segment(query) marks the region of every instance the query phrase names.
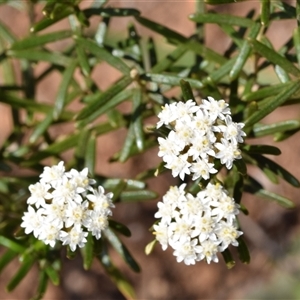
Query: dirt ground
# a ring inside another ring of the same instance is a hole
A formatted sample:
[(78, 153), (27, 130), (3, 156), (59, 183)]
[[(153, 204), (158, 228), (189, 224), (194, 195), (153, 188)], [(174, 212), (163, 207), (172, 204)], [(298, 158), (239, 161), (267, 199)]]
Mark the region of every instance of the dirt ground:
[[(121, 204), (114, 210), (114, 218), (128, 226), (132, 232), (132, 237), (124, 241), (141, 266), (142, 274), (135, 274), (112, 251), (115, 262), (130, 279), (135, 287), (138, 299), (152, 300), (167, 299), (296, 299), (290, 291), (285, 293), (284, 289), (295, 280), (300, 280), (300, 256), (292, 252), (294, 243), (300, 235), (299, 224), (299, 210), (300, 206), (299, 191), (282, 182), (277, 186), (269, 183), (260, 173), (253, 171), (254, 176), (263, 182), (267, 188), (287, 196), (297, 204), (295, 210), (288, 210), (271, 203), (245, 195), (242, 200), (250, 212), (249, 217), (241, 216), (240, 221), (251, 252), (251, 262), (248, 266), (240, 263), (235, 252), (237, 265), (229, 271), (223, 263), (207, 265), (204, 261), (194, 266), (187, 266), (177, 263), (170, 249), (163, 252), (158, 245), (150, 256), (144, 255), (144, 246), (153, 239), (148, 229), (154, 222), (153, 216), (156, 210), (156, 201), (137, 204)], [(104, 273), (99, 264), (95, 262), (90, 272), (83, 271), (81, 259), (77, 256), (73, 261), (64, 260), (61, 286), (57, 287), (50, 285), (44, 299), (63, 299), (78, 300), (93, 299), (109, 300), (124, 299)], [(112, 6), (138, 8), (142, 15), (164, 24), (185, 35), (192, 34), (195, 25), (187, 19), (188, 15), (194, 12), (195, 1), (168, 1), (111, 1)], [(123, 130), (98, 139), (98, 152), (97, 171), (119, 177), (137, 174), (145, 166), (154, 166), (158, 163), (157, 148), (124, 164), (108, 164), (109, 155), (118, 150), (124, 134)], [(29, 299), (35, 286), (37, 270), (32, 271), (12, 293), (7, 294), (4, 287), (18, 266), (18, 262), (12, 262), (0, 276), (0, 299)], [(300, 135), (298, 133), (290, 139), (276, 145), (284, 153), (276, 160), (298, 178), (300, 178), (299, 163)], [(24, 36), (28, 34), (29, 23), (24, 14), (8, 6), (0, 6), (0, 20), (9, 26), (17, 36)], [(217, 30), (215, 26), (208, 26), (206, 30), (207, 35), (206, 44), (219, 52), (228, 46), (229, 42), (221, 31)], [(37, 97), (41, 102), (52, 102), (57, 91), (59, 77), (53, 76), (41, 85), (37, 92)], [(244, 15), (252, 8), (258, 8), (259, 1), (250, 1), (243, 3), (225, 5), (215, 8), (225, 13), (232, 12), (238, 15)], [(296, 24), (287, 22), (283, 24), (274, 24), (274, 29), (269, 35), (277, 48), (285, 41), (286, 33), (294, 28)], [(8, 107), (0, 104), (1, 124), (0, 144), (4, 141), (10, 130), (11, 121)], [(282, 109), (265, 121), (277, 121), (293, 117), (299, 118), (300, 113), (299, 106)], [(149, 187), (162, 194), (167, 190), (172, 180), (170, 176), (165, 175), (156, 180), (149, 180)], [(105, 88), (113, 79), (116, 74), (109, 68), (103, 77), (99, 72), (97, 79), (100, 87)], [(112, 24), (116, 32), (122, 31), (129, 19), (124, 18)], [(283, 294), (272, 295), (284, 280), (288, 282), (281, 290)], [(150, 35), (149, 31), (138, 26), (141, 35)], [(265, 139), (264, 143), (273, 144), (272, 139)], [(65, 23), (61, 22), (58, 26), (64, 27)], [(37, 11), (37, 19), (41, 12)], [(87, 0), (83, 5), (89, 5)]]

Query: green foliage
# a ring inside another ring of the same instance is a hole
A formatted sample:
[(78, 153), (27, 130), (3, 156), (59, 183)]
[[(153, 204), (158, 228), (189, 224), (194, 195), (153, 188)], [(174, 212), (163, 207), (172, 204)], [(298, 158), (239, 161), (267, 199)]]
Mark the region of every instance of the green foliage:
[[(74, 154), (66, 166), (79, 168), (88, 167), (91, 174), (107, 189), (114, 193), (114, 203), (146, 201), (157, 198), (157, 193), (146, 189), (144, 180), (157, 174), (154, 169), (145, 170), (134, 178), (109, 178), (95, 172), (97, 145), (97, 138), (123, 128), (127, 130), (125, 141), (119, 152), (111, 155), (111, 161), (124, 162), (156, 146), (157, 131), (145, 127), (148, 118), (157, 115), (162, 105), (174, 101), (212, 97), (228, 100), (235, 121), (245, 123), (246, 136), (254, 140), (258, 137), (272, 135), (275, 141), (283, 141), (300, 131), (300, 120), (294, 119), (266, 125), (263, 119), (279, 107), (300, 103), (300, 31), (297, 27), (286, 43), (277, 52), (266, 35), (274, 20), (296, 19), (299, 8), (284, 2), (262, 0), (260, 15), (249, 13), (247, 17), (219, 14), (212, 9), (208, 12), (204, 2), (197, 3), (197, 12), (189, 18), (196, 25), (196, 35), (186, 37), (162, 24), (146, 19), (137, 9), (108, 7), (107, 1), (95, 1), (90, 8), (81, 9), (79, 1), (56, 1), (43, 2), (44, 18), (38, 22), (33, 22), (27, 36), (19, 40), (9, 28), (0, 22), (0, 65), (2, 76), (0, 88), (0, 102), (10, 106), (13, 123), (12, 131), (0, 150), (0, 168), (3, 175), (0, 179), (0, 244), (7, 249), (0, 259), (0, 272), (13, 259), (20, 257), (20, 267), (7, 286), (8, 291), (13, 290), (37, 261), (40, 269), (39, 279), (35, 299), (41, 298), (45, 292), (48, 279), (58, 286), (61, 265), (59, 249), (53, 249), (18, 231), (28, 196), (28, 186), (36, 181), (46, 159), (58, 162), (66, 151), (72, 150)], [(293, 202), (285, 197), (265, 190), (262, 185), (247, 174), (247, 165), (253, 165), (262, 170), (271, 181), (277, 183), (279, 177), (296, 187), (300, 186), (298, 179), (264, 155), (280, 155), (280, 149), (274, 146), (245, 144), (242, 149), (244, 161), (238, 161), (228, 174), (225, 183), (238, 203), (242, 201), (242, 194), (246, 192), (264, 197), (288, 208), (293, 207)], [(111, 246), (135, 272), (141, 269), (117, 234), (131, 236), (129, 228), (111, 219), (102, 240), (98, 241), (89, 236), (86, 247), (81, 251), (85, 270), (90, 268), (94, 257), (98, 259), (119, 290), (128, 298), (135, 298), (133, 287), (112, 261), (107, 249)], [(217, 24), (230, 39), (231, 43), (224, 53), (218, 53), (206, 46), (203, 28), (207, 23)], [(37, 86), (54, 73), (60, 74), (61, 78), (57, 94), (50, 104), (41, 103), (37, 97)], [(96, 67), (101, 66), (105, 63), (117, 71), (118, 77), (106, 90), (100, 90), (92, 75)], [(167, 44), (173, 48), (163, 57), (159, 56), (160, 47), (153, 38), (139, 36), (134, 24), (139, 24), (164, 37)], [(130, 17), (126, 33), (112, 45), (109, 28), (110, 19)], [(19, 9), (33, 10), (37, 1), (2, 1), (0, 5), (11, 5)], [(250, 263), (250, 255), (244, 240), (240, 237), (238, 250), (241, 262)], [(54, 127), (72, 124), (73, 130), (66, 135), (50, 133)], [(31, 177), (10, 173), (11, 168), (15, 168), (33, 171), (36, 175)], [(52, 51), (48, 44), (67, 40), (67, 47), (59, 51)], [(69, 20), (69, 30), (57, 30), (51, 26), (64, 19)], [(235, 264), (229, 250), (222, 254), (229, 269)], [(131, 113), (122, 113), (118, 105), (126, 102), (131, 104)], [(167, 93), (175, 87), (181, 87), (182, 93), (172, 97)], [(210, 0), (205, 2), (213, 5), (234, 2), (229, 0)], [(267, 68), (271, 78), (277, 77), (277, 82), (265, 82), (264, 75)], [(78, 100), (85, 106), (75, 111), (70, 106)], [(180, 60), (186, 52), (192, 58), (185, 65)], [(194, 192), (204, 185), (204, 181), (191, 186), (190, 190)], [(90, 27), (90, 17), (97, 17), (97, 28)], [(41, 74), (37, 75), (34, 71), (40, 64), (46, 66)], [(151, 252), (154, 244), (150, 243), (147, 252)], [(161, 166), (157, 166), (158, 171), (165, 171)]]

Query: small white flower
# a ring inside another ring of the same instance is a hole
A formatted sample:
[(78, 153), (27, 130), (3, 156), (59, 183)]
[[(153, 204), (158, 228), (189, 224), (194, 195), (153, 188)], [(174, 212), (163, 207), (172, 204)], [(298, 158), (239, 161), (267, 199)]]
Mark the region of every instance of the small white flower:
[(174, 257), (175, 255), (178, 263), (183, 261), (186, 265), (194, 265), (196, 261), (199, 254), (202, 250), (202, 247), (197, 245), (197, 239), (193, 239), (191, 240), (178, 241), (173, 244), (174, 253)]
[(167, 223), (159, 222), (158, 224), (154, 224), (153, 227), (154, 231), (153, 234), (154, 234), (156, 239), (161, 245), (163, 250), (166, 250), (168, 246), (169, 240), (168, 230), (168, 226)]
[(51, 167), (46, 166), (44, 169), (43, 173), (40, 176), (41, 179), (40, 180), (41, 183), (50, 183), (54, 188), (62, 179), (65, 171), (64, 162), (62, 161), (58, 163), (58, 164)]
[(218, 250), (218, 242), (217, 242), (210, 240), (206, 240), (201, 243), (202, 250), (201, 253), (198, 254), (198, 260), (206, 259), (207, 263), (210, 264), (211, 262), (212, 261), (216, 263), (219, 261), (217, 256)]
[(226, 165), (227, 170), (228, 169), (231, 169), (233, 164), (233, 161), (237, 159), (241, 159), (242, 158), (241, 153), (236, 144), (231, 143), (227, 140), (223, 138), (221, 138), (221, 143), (217, 143), (216, 142), (215, 147), (220, 151), (216, 153), (215, 157), (220, 159), (221, 163)]
[(38, 182), (35, 184), (33, 184), (29, 186), (29, 189), (31, 193), (31, 196), (28, 198), (27, 203), (31, 205), (35, 205), (38, 209), (41, 206), (45, 206), (47, 200), (51, 199), (52, 197), (51, 193), (48, 192), (51, 187), (49, 184), (47, 184)]
[(20, 226), (24, 228), (25, 228), (25, 233), (28, 234), (32, 232), (36, 238), (40, 233), (42, 226), (44, 222), (44, 218), (42, 215), (42, 209), (40, 209), (36, 211), (34, 209), (32, 206), (28, 206), (28, 211), (24, 213), (24, 215), (22, 218), (23, 221)]
[(204, 99), (202, 101), (203, 104), (200, 105), (201, 108), (208, 111), (210, 118), (213, 122), (215, 121), (218, 116), (221, 120), (224, 120), (225, 119), (225, 115), (230, 114), (231, 114), (229, 106), (224, 100), (220, 100), (218, 101), (211, 97), (208, 97), (208, 100)]
[(61, 232), (60, 230), (60, 239), (63, 243), (63, 245), (69, 245), (71, 251), (75, 251), (77, 246), (81, 248), (84, 247), (84, 246), (87, 241), (86, 236), (87, 238), (88, 233), (83, 231), (81, 226), (77, 224), (78, 225), (73, 226), (71, 230), (67, 232), (62, 230)]
[(172, 173), (173, 177), (177, 177), (179, 174), (179, 177), (182, 179), (180, 180), (184, 180), (185, 174), (190, 174), (190, 169), (188, 168), (192, 165), (188, 162), (187, 157), (188, 159), (188, 154), (185, 154), (178, 157), (174, 156), (173, 155), (173, 159), (168, 162), (165, 167), (172, 170)]
[(218, 172), (218, 170), (214, 168), (214, 164), (213, 163), (209, 163), (207, 159), (203, 159), (198, 158), (197, 157), (196, 162), (193, 162), (190, 168), (190, 170), (193, 175), (192, 180), (195, 180), (199, 178), (202, 178), (206, 180), (210, 178), (210, 174), (214, 174)]

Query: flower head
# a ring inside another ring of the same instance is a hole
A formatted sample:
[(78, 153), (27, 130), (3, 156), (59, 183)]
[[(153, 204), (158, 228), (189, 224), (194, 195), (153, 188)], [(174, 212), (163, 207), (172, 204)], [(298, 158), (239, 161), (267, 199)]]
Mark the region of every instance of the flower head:
[(108, 217), (112, 215), (111, 210), (114, 206), (111, 199), (112, 193), (105, 194), (104, 188), (100, 186), (96, 190), (92, 186), (96, 181), (88, 177), (88, 169), (86, 168), (81, 171), (73, 170), (66, 172), (62, 160), (59, 164), (51, 167), (45, 167), (43, 172), (40, 176), (40, 181), (28, 187), (31, 194), (27, 201), (28, 205), (28, 211), (23, 214), (21, 227), (25, 228), (25, 234), (33, 233), (35, 237), (54, 248), (57, 241), (61, 241), (63, 245), (68, 245), (73, 252), (78, 247), (83, 247), (87, 241), (86, 237), (90, 233), (98, 240), (101, 236), (102, 231), (108, 227)]

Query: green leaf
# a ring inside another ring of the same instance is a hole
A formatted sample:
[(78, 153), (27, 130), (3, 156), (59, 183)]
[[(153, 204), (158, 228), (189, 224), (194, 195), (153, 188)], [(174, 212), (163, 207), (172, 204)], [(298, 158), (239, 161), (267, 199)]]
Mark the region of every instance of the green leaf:
[(13, 290), (21, 281), (27, 274), (32, 267), (35, 261), (36, 257), (31, 253), (26, 255), (25, 256), (24, 254), (22, 263), (19, 269), (15, 275), (11, 279), (6, 287), (6, 290), (9, 292)]
[(278, 148), (273, 146), (267, 145), (244, 145), (241, 147), (243, 151), (245, 151), (249, 153), (260, 154), (278, 155), (282, 154), (281, 153), (281, 150)]
[(83, 128), (81, 132), (79, 134), (77, 147), (75, 149), (75, 157), (77, 161), (77, 166), (75, 166), (79, 169), (81, 169), (85, 167), (85, 158), (89, 141), (91, 134), (91, 130), (90, 130), (87, 128)]
[(295, 49), (297, 59), (298, 63), (298, 66), (300, 66), (300, 27), (298, 27), (294, 29), (293, 34), (293, 38)]
[(87, 241), (85, 245), (81, 250), (82, 255), (83, 259), (83, 266), (85, 270), (89, 270), (91, 268), (94, 256), (94, 241), (93, 237), (91, 233), (89, 233), (87, 237)]
[(76, 43), (80, 45), (96, 57), (102, 60), (107, 62), (110, 65), (121, 72), (125, 75), (129, 75), (131, 70), (120, 58), (114, 56), (110, 53), (104, 48), (98, 45), (98, 44), (91, 40), (85, 38), (77, 37), (76, 39)]
[(189, 16), (189, 20), (199, 23), (208, 23), (221, 24), (225, 24), (243, 27), (250, 27), (256, 24), (253, 20), (241, 17), (230, 15), (224, 14), (206, 13), (204, 14), (193, 14)]
[(41, 35), (36, 35), (27, 37), (21, 40), (15, 42), (11, 45), (10, 49), (13, 50), (24, 50), (26, 49), (45, 45), (45, 44), (54, 42), (71, 37), (73, 33), (71, 33), (73, 32), (68, 30), (64, 30), (62, 31), (57, 31), (52, 33)]
[(120, 223), (110, 219), (109, 222), (109, 227), (113, 229), (113, 230), (118, 232), (122, 234), (127, 237), (130, 237), (131, 235), (131, 231), (124, 225)]
[(162, 35), (166, 38), (173, 43), (179, 44), (183, 44), (190, 50), (201, 56), (204, 56), (206, 59), (214, 61), (218, 63), (223, 63), (227, 60), (226, 59), (217, 53), (208, 48), (207, 48), (199, 43), (199, 42), (191, 40), (185, 37), (177, 32), (172, 30), (161, 24), (159, 24), (148, 19), (141, 17), (136, 17), (136, 19), (139, 23), (148, 28)]
[(60, 265), (60, 261), (59, 263), (55, 263), (51, 265), (46, 267), (45, 270), (46, 273), (49, 278), (54, 285), (57, 286), (60, 284), (60, 279), (58, 271), (55, 265), (56, 264)]
[(128, 265), (136, 272), (140, 272), (140, 267), (131, 255), (128, 250), (123, 243), (122, 243), (114, 232), (108, 228), (104, 231), (105, 238), (106, 237), (110, 243), (114, 248), (121, 256)]
[(70, 136), (69, 136), (62, 140), (56, 142), (50, 145), (45, 149), (41, 150), (33, 155), (26, 161), (25, 160), (23, 164), (24, 166), (28, 166), (34, 164), (35, 164), (41, 160), (48, 157), (60, 154), (65, 151), (76, 146), (78, 142), (78, 140), (79, 134), (77, 133)]
[(42, 299), (46, 291), (48, 283), (48, 279), (47, 275), (45, 271), (40, 271), (39, 273), (38, 286), (37, 291), (35, 296), (30, 299), (33, 300), (37, 300)]
[(158, 61), (158, 63), (151, 69), (151, 73), (160, 73), (166, 70), (175, 63), (186, 53), (187, 49), (187, 47), (183, 44), (181, 44), (174, 50), (170, 53), (164, 58)]
[(120, 197), (120, 201), (123, 202), (129, 202), (144, 201), (156, 199), (158, 196), (156, 192), (145, 190), (141, 190), (143, 191), (125, 191), (121, 193)]
[(91, 68), (89, 63), (88, 58), (81, 44), (77, 44), (76, 51), (77, 56), (80, 67), (84, 76), (88, 77), (89, 76), (91, 72)]
[[(243, 43), (243, 44), (237, 57), (233, 67), (229, 74), (230, 80), (232, 81), (236, 79), (240, 73), (251, 53), (251, 46), (247, 39)], [(249, 36), (251, 38), (256, 38), (259, 32), (261, 27), (259, 23), (255, 23), (250, 29)]]
[(226, 249), (222, 252), (221, 253), (228, 269), (230, 269), (234, 267), (235, 265), (235, 261), (234, 261), (230, 251), (228, 248)]
[(92, 177), (94, 176), (95, 172), (96, 159), (97, 147), (97, 138), (95, 132), (92, 132), (87, 143), (84, 159), (85, 163), (85, 167), (87, 167)]
[(38, 124), (35, 128), (29, 139), (29, 142), (33, 144), (34, 143), (38, 140), (40, 136), (44, 134), (49, 128), (53, 121), (53, 114), (48, 114), (45, 119)]
[(77, 60), (73, 60), (70, 64), (65, 70), (62, 75), (62, 79), (58, 92), (54, 106), (53, 111), (53, 117), (56, 121), (59, 118), (62, 112), (65, 105), (70, 82), (73, 78), (73, 74), (76, 68), (78, 63)]
[(283, 83), (275, 84), (271, 86), (265, 87), (253, 92), (246, 93), (242, 96), (242, 100), (245, 101), (256, 101), (272, 96), (276, 95), (286, 88), (289, 88), (291, 83), (289, 82), (287, 83)]
[(6, 54), (10, 57), (16, 58), (25, 59), (33, 61), (45, 61), (51, 63), (55, 65), (67, 67), (72, 61), (72, 59), (66, 56), (59, 53), (43, 51), (44, 50), (35, 50), (32, 49), (28, 50), (8, 50)]
[(294, 208), (295, 206), (295, 204), (289, 199), (285, 197), (280, 195), (273, 192), (268, 191), (263, 189), (261, 189), (255, 194), (258, 196), (265, 198), (265, 199), (277, 202), (280, 206), (287, 208)]
[(123, 146), (120, 152), (118, 160), (123, 163), (124, 162), (129, 158), (131, 153), (132, 153), (132, 149), (134, 145), (135, 136), (133, 124), (131, 123), (128, 129), (126, 138), (124, 142)]
[(126, 180), (120, 180), (116, 186), (112, 189), (113, 195), (112, 201), (114, 202), (118, 200), (117, 199), (121, 196), (120, 195), (123, 191), (124, 190), (126, 189), (127, 185), (127, 184)]
[(103, 17), (112, 17), (116, 16), (121, 17), (136, 16), (140, 15), (140, 11), (136, 9), (130, 8), (112, 8), (108, 7), (110, 8), (89, 8), (84, 10), (85, 15), (88, 17), (92, 16), (93, 15), (99, 15)]
[(244, 183), (244, 179), (242, 175), (237, 172), (235, 172), (234, 175), (234, 179), (233, 188), (234, 186), (233, 193), (233, 197), (236, 203), (240, 204), (243, 193)]
[(4, 268), (17, 256), (17, 252), (14, 251), (10, 249), (8, 249), (5, 253), (0, 256), (0, 274)]
[(248, 264), (250, 263), (250, 254), (247, 246), (242, 237), (239, 237), (237, 240), (239, 244), (237, 248), (239, 254), (239, 258), (243, 263)]
[[(180, 84), (180, 80), (182, 80), (183, 78), (175, 75), (161, 74), (155, 74), (147, 73), (142, 75), (141, 74), (141, 79), (148, 80), (146, 81), (156, 82), (162, 84), (166, 84), (172, 86), (179, 86)], [(204, 86), (203, 85), (200, 81), (194, 79), (184, 78), (185, 81), (189, 83), (191, 86), (191, 87), (200, 89)]]
[(274, 50), (269, 48), (269, 47), (258, 41), (254, 39), (250, 38), (249, 37), (248, 41), (252, 44), (254, 51), (258, 53), (272, 63), (279, 66), (288, 73), (295, 75), (293, 76), (299, 77), (300, 75), (300, 70), (291, 62), (286, 58), (279, 54)]
[(183, 97), (185, 101), (187, 101), (191, 99), (195, 101), (193, 93), (190, 85), (189, 82), (186, 81), (182, 79), (180, 80), (180, 84), (182, 92)]
[(291, 97), (294, 93), (300, 89), (300, 81), (298, 81), (290, 83), (289, 87), (285, 89), (276, 96), (271, 99), (268, 104), (264, 106), (264, 108), (252, 114), (245, 122), (245, 127), (248, 127), (256, 123), (273, 111)]
[(101, 252), (97, 258), (99, 259), (105, 270), (111, 279), (116, 285), (120, 292), (124, 295), (126, 299), (136, 299), (136, 295), (135, 294), (134, 289), (130, 283), (119, 270), (113, 264), (106, 248), (104, 244)]
[(300, 187), (300, 183), (297, 178), (296, 178), (282, 167), (273, 161), (261, 155), (257, 154), (253, 154), (249, 155), (256, 161), (258, 167), (263, 170), (265, 169), (269, 169), (270, 170), (278, 176), (282, 178), (295, 187)]
[(4, 247), (8, 248), (17, 253), (23, 253), (26, 249), (26, 248), (12, 240), (1, 235), (0, 236), (0, 245), (4, 246)]
[(256, 137), (266, 136), (267, 135), (276, 134), (300, 128), (300, 121), (298, 120), (286, 120), (288, 121), (283, 121), (271, 124), (266, 124), (268, 125), (262, 124), (258, 124), (254, 126), (253, 130)]
[(107, 179), (101, 183), (105, 189), (112, 190), (117, 187), (120, 181), (126, 180), (128, 190), (140, 190), (145, 189), (146, 185), (145, 182), (137, 180), (129, 179), (119, 179), (113, 178), (115, 179)]
[[(105, 104), (115, 96), (123, 91), (132, 81), (133, 80), (129, 77), (122, 77), (118, 82), (114, 84), (99, 96), (89, 103), (88, 104), (84, 109), (82, 109), (76, 119), (78, 120), (82, 120), (86, 118), (89, 120), (89, 123), (103, 113), (108, 109), (112, 107), (118, 103), (125, 101), (123, 97), (115, 99), (107, 106), (103, 110), (102, 106)], [(126, 96), (129, 94), (125, 94)]]
[(37, 23), (34, 24), (30, 29), (31, 32), (37, 32), (47, 28), (48, 27), (52, 25), (65, 18), (74, 12), (72, 11), (74, 10), (62, 10), (60, 13), (55, 15), (55, 18), (50, 18), (52, 19), (47, 18), (43, 19)]
[(234, 165), (235, 165), (237, 169), (240, 174), (245, 175), (247, 174), (247, 167), (243, 159), (238, 159), (234, 161)]
[(269, 25), (270, 17), (270, 11), (271, 9), (270, 0), (261, 0), (261, 14), (260, 18), (261, 20), (261, 24), (266, 27)]
[(0, 23), (0, 35), (2, 39), (3, 37), (3, 40), (10, 44), (13, 44), (17, 39), (11, 31), (10, 28), (9, 28), (1, 22)]
[(132, 111), (133, 109), (132, 120), (133, 132), (134, 132), (137, 150), (141, 152), (144, 150), (145, 146), (145, 142), (143, 126), (143, 121), (142, 114), (145, 109), (144, 105), (142, 104), (142, 100), (143, 94), (141, 89), (140, 88), (136, 88), (133, 92), (133, 104)]

